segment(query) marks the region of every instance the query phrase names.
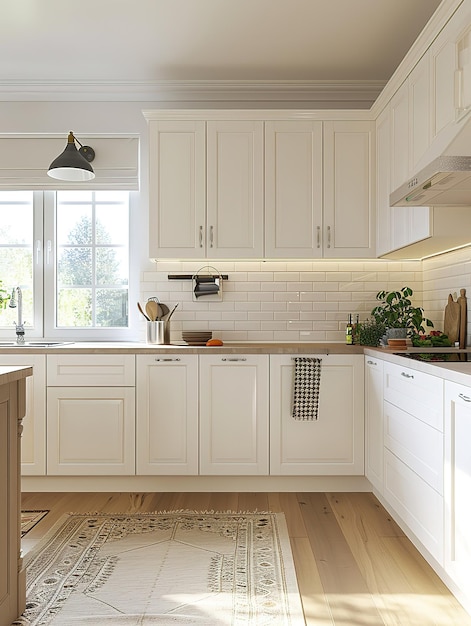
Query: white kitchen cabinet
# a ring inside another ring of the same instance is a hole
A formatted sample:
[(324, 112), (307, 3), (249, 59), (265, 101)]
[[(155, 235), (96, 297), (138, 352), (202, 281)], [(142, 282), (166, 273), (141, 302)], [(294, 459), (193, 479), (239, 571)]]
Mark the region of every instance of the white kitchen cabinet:
[(33, 367), (33, 376), (26, 378), (26, 412), (23, 421), (23, 428), (21, 444), (21, 474), (27, 476), (44, 476), (46, 472), (46, 356), (42, 354), (35, 355), (31, 354), (24, 355), (18, 354), (2, 354), (2, 365), (27, 366)]
[(323, 256), (323, 242), (326, 237), (323, 224), (323, 127), (321, 121), (296, 120), (266, 121), (265, 126), (265, 255), (269, 258), (310, 258)]
[(365, 474), (373, 486), (381, 493), (383, 489), (384, 440), (383, 415), (383, 361), (375, 357), (365, 356)]
[(130, 387), (49, 387), (47, 391), (47, 475), (133, 475), (135, 471), (135, 406), (135, 390)]
[(149, 254), (151, 258), (185, 257), (198, 258), (204, 257), (206, 252), (206, 128), (204, 121), (181, 120), (177, 121), (163, 120), (151, 120), (149, 124), (149, 169)]
[(383, 496), (396, 513), (437, 561), (443, 564), (444, 542), (443, 458), (443, 379), (406, 367), (387, 362), (384, 365), (384, 481)]
[(376, 121), (376, 255), (379, 257), (393, 249), (392, 238), (392, 210), (389, 200), (391, 189), (391, 131), (390, 112), (387, 106), (378, 117)]
[(150, 209), (149, 232), (150, 236), (149, 253), (151, 258), (261, 258), (263, 254), (263, 122), (247, 120), (167, 120), (149, 119), (150, 163), (149, 190)]
[(124, 354), (108, 355), (92, 354), (62, 355), (47, 356), (47, 475), (133, 475), (135, 471), (135, 355)]
[(471, 456), (470, 452), (471, 430), (471, 387), (447, 381), (445, 385), (445, 534), (446, 541), (445, 550), (445, 568), (447, 572), (467, 598), (468, 604), (471, 600), (471, 582), (470, 578), (471, 564), (471, 529), (470, 525), (471, 513)]
[(200, 475), (267, 475), (269, 470), (269, 355), (199, 355), (200, 381)]
[(362, 258), (375, 256), (375, 155), (374, 124), (366, 121), (325, 121), (324, 126), (324, 223), (325, 237), (323, 250), (325, 258)]
[(198, 402), (198, 356), (180, 354), (176, 356), (162, 355), (137, 355), (136, 404), (137, 408), (136, 423), (136, 473), (142, 475), (194, 475), (198, 473), (198, 455), (199, 425)]
[(235, 120), (233, 121), (207, 121), (207, 216), (205, 229), (206, 235), (206, 255), (212, 258), (263, 258), (263, 232), (264, 182), (263, 157), (264, 128), (263, 121)]
[(430, 146), (431, 140), (431, 114), (430, 55), (426, 53), (419, 61), (410, 74), (408, 78), (410, 122), (409, 123), (410, 131), (409, 136), (411, 144), (409, 154), (410, 158), (409, 167), (409, 172), (416, 172), (419, 166), (420, 161)]
[(364, 368), (362, 355), (322, 355), (305, 355), (322, 358), (318, 419), (313, 421), (299, 421), (292, 418), (295, 367), (293, 359), (295, 355), (271, 355), (270, 360), (270, 474), (275, 475), (362, 475), (364, 471)]

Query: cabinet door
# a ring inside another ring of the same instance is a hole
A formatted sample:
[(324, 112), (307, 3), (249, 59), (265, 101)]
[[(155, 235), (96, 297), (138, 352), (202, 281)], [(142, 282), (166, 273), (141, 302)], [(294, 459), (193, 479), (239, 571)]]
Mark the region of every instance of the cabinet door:
[(377, 256), (387, 253), (393, 249), (392, 240), (392, 210), (389, 200), (391, 189), (391, 129), (389, 109), (387, 106), (376, 120), (376, 230), (376, 252)]
[(207, 192), (206, 255), (211, 258), (261, 258), (263, 254), (263, 122), (239, 121), (207, 121)]
[(410, 151), (410, 169), (412, 173), (418, 170), (420, 161), (429, 147), (431, 142), (431, 106), (430, 83), (430, 58), (428, 54), (425, 54), (416, 65), (409, 76), (409, 93), (410, 131), (409, 135), (411, 144)]
[(180, 355), (176, 357), (148, 355), (137, 355), (137, 435), (136, 447), (137, 451), (136, 468), (137, 474), (189, 475), (198, 474), (198, 355)]
[(149, 255), (152, 258), (199, 258), (205, 256), (206, 175), (205, 128), (205, 121), (186, 121), (149, 121), (150, 156), (149, 161)]
[(269, 357), (265, 355), (221, 356), (201, 355), (199, 359), (200, 369), (200, 473), (204, 475), (268, 475), (268, 387)]
[(464, 593), (471, 599), (471, 582), (470, 578), (471, 564), (471, 529), (470, 525), (471, 513), (471, 456), (470, 452), (471, 430), (471, 387), (467, 387), (446, 381), (445, 386), (445, 569)]
[(314, 421), (297, 421), (292, 416), (295, 366), (292, 355), (272, 355), (270, 359), (270, 473), (274, 475), (362, 475), (364, 471), (364, 394), (363, 355), (313, 355), (322, 359), (318, 419)]
[(325, 257), (334, 257), (353, 258), (374, 256), (375, 212), (375, 193), (374, 166), (375, 160), (374, 123), (359, 121), (340, 121), (338, 122), (324, 122), (324, 247), (323, 252)]
[(47, 474), (52, 475), (133, 475), (135, 471), (135, 389), (130, 387), (49, 387), (47, 391)]
[(265, 255), (269, 258), (309, 258), (322, 256), (323, 153), (322, 138), (322, 121), (271, 121), (265, 123)]
[(21, 440), (21, 474), (27, 476), (44, 476), (46, 472), (46, 355), (10, 355), (3, 354), (1, 363), (5, 365), (28, 366), (33, 366), (33, 376), (26, 378), (26, 412), (23, 422), (23, 430)]
[(455, 43), (451, 41), (446, 33), (442, 31), (430, 48), (431, 81), (432, 127), (432, 140), (436, 138), (439, 134), (455, 121), (455, 86), (457, 63), (457, 57)]
[(366, 476), (375, 488), (381, 493), (383, 488), (383, 471), (384, 449), (383, 426), (383, 362), (376, 358), (365, 356), (365, 472)]

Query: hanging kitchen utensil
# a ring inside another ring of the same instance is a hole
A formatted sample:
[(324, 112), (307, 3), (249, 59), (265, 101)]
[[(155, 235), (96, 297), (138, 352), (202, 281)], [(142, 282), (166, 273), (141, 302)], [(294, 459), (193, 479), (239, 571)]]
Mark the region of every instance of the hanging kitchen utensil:
[[(196, 301), (203, 296), (205, 300), (216, 301), (222, 301), (222, 292), (223, 278), (220, 272), (213, 266), (203, 266), (192, 276), (193, 300)], [(204, 270), (214, 270), (215, 274), (208, 273), (206, 274), (199, 274)]]

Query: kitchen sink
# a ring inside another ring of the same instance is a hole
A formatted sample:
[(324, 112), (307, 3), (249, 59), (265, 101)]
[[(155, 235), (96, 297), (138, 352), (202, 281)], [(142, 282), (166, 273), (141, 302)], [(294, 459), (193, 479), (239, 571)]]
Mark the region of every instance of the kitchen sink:
[(26, 342), (23, 344), (19, 344), (13, 341), (9, 342), (5, 341), (0, 341), (0, 347), (20, 347), (18, 348), (25, 347), (55, 347), (70, 344), (74, 342), (67, 342), (45, 341), (38, 341)]

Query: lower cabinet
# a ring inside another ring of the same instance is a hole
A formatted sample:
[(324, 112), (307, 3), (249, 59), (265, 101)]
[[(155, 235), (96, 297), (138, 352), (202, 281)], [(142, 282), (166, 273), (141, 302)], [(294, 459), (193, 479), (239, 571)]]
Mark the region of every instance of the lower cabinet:
[(381, 492), (383, 488), (384, 440), (383, 433), (383, 361), (379, 359), (369, 356), (365, 356), (365, 474), (373, 486)]
[(269, 471), (269, 393), (269, 355), (199, 355), (200, 377), (200, 475), (267, 475)]
[(135, 393), (132, 387), (49, 387), (47, 393), (47, 426), (48, 436), (47, 475), (131, 475), (135, 474), (135, 433)]
[(384, 481), (383, 496), (397, 514), (436, 560), (442, 565), (444, 548), (443, 453), (444, 440), (443, 429), (443, 379), (409, 368), (390, 363), (384, 363)]
[(135, 475), (135, 355), (88, 355), (55, 355), (47, 357), (47, 475)]
[(322, 355), (308, 355), (322, 359), (318, 419), (311, 421), (299, 421), (292, 417), (295, 366), (294, 361), (295, 355), (273, 355), (270, 359), (270, 473), (276, 475), (362, 475), (364, 471), (364, 378), (363, 355)]
[(137, 355), (136, 402), (136, 473), (143, 475), (194, 475), (198, 473), (198, 355), (179, 355), (174, 357), (153, 355)]
[(445, 537), (445, 568), (447, 572), (467, 598), (469, 604), (471, 601), (471, 532), (470, 528), (471, 512), (471, 456), (470, 452), (471, 432), (471, 387), (446, 381), (445, 386)]

